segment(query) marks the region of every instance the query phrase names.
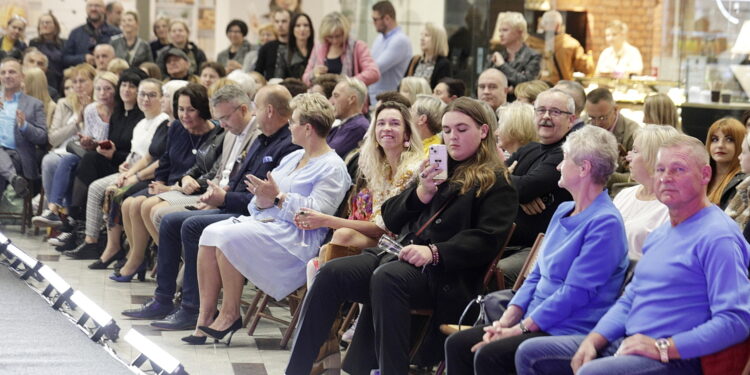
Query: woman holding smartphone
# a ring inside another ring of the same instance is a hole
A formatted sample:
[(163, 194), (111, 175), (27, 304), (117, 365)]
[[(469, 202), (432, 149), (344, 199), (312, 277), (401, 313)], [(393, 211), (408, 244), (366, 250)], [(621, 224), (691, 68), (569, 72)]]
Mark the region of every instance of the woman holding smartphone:
[[(363, 254), (333, 260), (322, 267), (305, 299), (297, 337), (286, 373), (309, 373), (315, 359), (343, 302), (350, 301), (364, 304), (353, 340), (343, 365), (343, 370), (352, 373), (367, 373), (375, 367), (385, 374), (408, 373), (409, 357), (410, 308), (434, 308), (433, 328), (442, 323), (457, 321), (466, 302), (480, 291), (484, 272), (510, 229), (517, 210), (517, 196), (506, 176), (506, 171), (495, 150), (493, 131), (496, 126), (495, 115), (479, 101), (468, 98), (459, 98), (448, 106), (442, 121), (444, 142), (448, 150), (448, 179), (442, 180), (434, 179), (442, 170), (425, 161), (420, 170), (418, 182), (384, 203), (382, 213), (386, 229), (400, 236), (403, 247), (398, 257), (375, 248), (366, 249)], [(414, 235), (424, 226), (419, 236)]]

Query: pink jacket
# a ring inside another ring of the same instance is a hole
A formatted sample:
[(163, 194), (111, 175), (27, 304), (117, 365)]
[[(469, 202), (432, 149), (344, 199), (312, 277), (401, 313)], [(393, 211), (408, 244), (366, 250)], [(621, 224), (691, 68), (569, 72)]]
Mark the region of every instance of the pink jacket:
[[(380, 77), (380, 72), (378, 67), (371, 55), (366, 43), (362, 41), (356, 40), (350, 38), (345, 46), (341, 56), (342, 62), (342, 75), (358, 78), (367, 86), (378, 81)], [(310, 87), (313, 77), (313, 71), (315, 66), (325, 64), (327, 54), (330, 46), (326, 43), (316, 42), (312, 51), (302, 80)]]

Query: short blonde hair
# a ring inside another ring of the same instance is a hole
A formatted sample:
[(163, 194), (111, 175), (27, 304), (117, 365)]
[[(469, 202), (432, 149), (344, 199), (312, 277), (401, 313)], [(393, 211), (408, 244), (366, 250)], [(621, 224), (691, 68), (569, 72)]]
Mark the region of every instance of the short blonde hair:
[(499, 43), (500, 38), (499, 31), (500, 27), (504, 24), (509, 26), (513, 29), (521, 31), (521, 40), (524, 41), (528, 38), (527, 23), (522, 13), (516, 12), (500, 12), (497, 17), (494, 33), (492, 39), (495, 43)]
[(537, 97), (540, 93), (549, 89), (550, 87), (547, 83), (541, 80), (533, 80), (520, 83), (514, 88), (514, 93), (517, 98), (523, 97), (528, 99), (530, 103), (534, 103)]
[(325, 138), (330, 130), (335, 118), (335, 112), (331, 103), (322, 94), (316, 93), (302, 93), (293, 98), (290, 104), (293, 111), (299, 115), (299, 119), (300, 125), (310, 123), (316, 133), (320, 138)]
[(425, 24), (425, 31), (430, 35), (432, 44), (431, 46), (433, 54), (436, 56), (448, 56), (449, 50), (446, 31), (442, 26), (436, 25), (429, 22)]
[(646, 125), (638, 132), (634, 140), (634, 145), (638, 146), (638, 152), (643, 159), (646, 166), (646, 168), (650, 175), (654, 174), (658, 151), (660, 147), (673, 137), (674, 137), (680, 134), (675, 128), (657, 125)]
[(107, 67), (107, 71), (119, 76), (121, 72), (129, 68), (129, 65), (127, 61), (121, 58), (114, 58), (108, 63)]
[(502, 137), (518, 143), (520, 147), (538, 139), (537, 129), (534, 117), (534, 106), (530, 104), (517, 101), (497, 109), (498, 121), (498, 135)]
[(679, 129), (679, 125), (676, 107), (673, 101), (666, 94), (654, 94), (646, 97), (644, 101), (644, 123), (648, 124), (663, 125), (669, 125)]
[(345, 41), (344, 42), (346, 45), (346, 39), (348, 39), (351, 28), (350, 22), (346, 16), (339, 12), (332, 12), (325, 15), (321, 22), (320, 31), (320, 40), (325, 42), (325, 38), (337, 31), (340, 30), (343, 32)]
[(426, 94), (428, 95), (432, 93), (432, 91), (428, 82), (425, 78), (412, 76), (410, 76), (402, 79), (399, 85), (399, 93), (402, 90), (406, 91), (410, 103), (414, 103), (418, 94)]

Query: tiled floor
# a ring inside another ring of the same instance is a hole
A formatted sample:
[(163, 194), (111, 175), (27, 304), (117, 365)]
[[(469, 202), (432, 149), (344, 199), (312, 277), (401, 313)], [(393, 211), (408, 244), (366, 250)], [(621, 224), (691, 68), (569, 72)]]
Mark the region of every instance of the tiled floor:
[[(147, 300), (154, 293), (155, 281), (149, 277), (145, 282), (118, 283), (108, 279), (113, 270), (90, 270), (86, 267), (91, 261), (72, 260), (56, 251), (43, 240), (43, 236), (21, 235), (18, 226), (0, 226), (0, 231), (10, 238), (15, 245), (54, 269), (75, 289), (83, 292), (113, 316), (121, 330), (121, 337), (132, 327), (152, 340), (158, 345), (179, 360), (190, 374), (270, 374), (283, 374), (289, 355), (289, 350), (280, 350), (279, 345), (282, 330), (281, 325), (262, 319), (253, 337), (248, 336), (246, 329), (240, 330), (232, 340), (230, 347), (211, 344), (196, 346), (190, 346), (183, 343), (180, 338), (189, 334), (189, 331), (170, 332), (154, 330), (148, 325), (148, 321), (129, 320), (119, 314), (122, 310), (135, 307)], [(117, 354), (126, 362), (132, 361), (139, 353), (133, 351), (129, 344), (121, 339), (112, 345)], [(277, 303), (269, 307), (273, 314), (288, 319), (289, 311)], [(250, 301), (254, 293), (250, 287), (246, 287), (244, 300)]]

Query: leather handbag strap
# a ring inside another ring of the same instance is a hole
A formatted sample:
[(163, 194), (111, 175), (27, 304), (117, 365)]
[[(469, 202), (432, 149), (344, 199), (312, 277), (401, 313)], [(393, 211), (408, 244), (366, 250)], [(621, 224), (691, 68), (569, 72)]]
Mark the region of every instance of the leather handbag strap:
[(424, 223), (416, 233), (417, 234), (415, 234), (418, 238), (424, 230), (441, 214), (448, 205), (452, 202), (453, 198), (451, 197), (443, 203), (443, 204), (434, 215), (429, 218), (427, 222)]

